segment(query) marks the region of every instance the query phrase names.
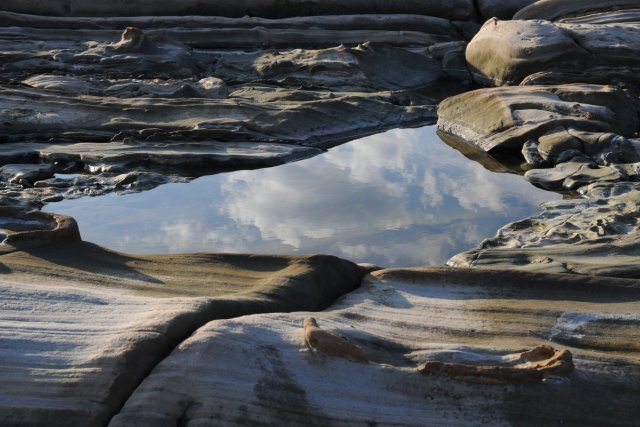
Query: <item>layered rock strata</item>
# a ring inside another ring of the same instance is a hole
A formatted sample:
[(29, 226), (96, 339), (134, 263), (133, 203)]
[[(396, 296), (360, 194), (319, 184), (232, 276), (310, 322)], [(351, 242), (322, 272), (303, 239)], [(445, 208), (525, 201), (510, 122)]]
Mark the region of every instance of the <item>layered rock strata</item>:
[(507, 158), (512, 171), (514, 157), (519, 158), (521, 174), (536, 186), (568, 194), (566, 201), (544, 204), (542, 214), (507, 225), (498, 231), (496, 237), (485, 240), (475, 249), (453, 257), (448, 264), (457, 266), (504, 267), (539, 271), (638, 277), (635, 225), (638, 213), (636, 181), (640, 180), (640, 102), (635, 48), (639, 45), (638, 1), (591, 2), (544, 0), (527, 6), (515, 14), (513, 21), (488, 21), (466, 48), (466, 56), (470, 71), (478, 82), (490, 85), (521, 85), (478, 90), (448, 99), (440, 105), (439, 130), (452, 136), (461, 147), (467, 144), (486, 152), (495, 159)]
[[(231, 169), (264, 167), (309, 157), (348, 140), (395, 127), (433, 124), (437, 99), (451, 89), (441, 87), (444, 81), (470, 82), (463, 57), (466, 40), (474, 34), (477, 24), (419, 15), (368, 15), (304, 17), (281, 19), (192, 16), (73, 17), (22, 15), (8, 7), (0, 15), (0, 92), (0, 139), (2, 143), (0, 190), (3, 202), (16, 207), (21, 196), (33, 207), (71, 197), (149, 189), (166, 182), (180, 182), (193, 177)], [(54, 174), (81, 174), (68, 179)]]
[(640, 277), (640, 235), (638, 230), (640, 215), (640, 184), (635, 182), (615, 183), (598, 182), (581, 188), (580, 191), (585, 198), (550, 202), (542, 205), (542, 212), (538, 215), (509, 224), (500, 229), (495, 237), (484, 240), (476, 249), (454, 256), (447, 264), (454, 266), (497, 268), (511, 268), (542, 272), (566, 273), (635, 278)]
[(57, 426), (89, 426), (105, 425), (154, 366), (193, 331), (210, 320), (271, 311), (316, 310), (326, 307), (338, 296), (357, 287), (364, 271), (349, 262), (328, 256), (294, 257), (207, 254), (133, 257), (108, 251), (87, 243), (77, 242), (50, 245), (0, 255), (3, 277), (0, 295), (0, 374), (3, 384), (0, 394), (0, 417), (4, 426), (44, 425)]
[[(211, 322), (199, 329), (150, 373), (109, 426), (119, 426), (228, 424), (277, 425), (441, 425), (445, 424), (538, 425), (542, 423), (633, 425), (640, 375), (638, 356), (639, 290), (635, 281), (556, 275), (537, 275), (435, 268), (411, 270), (382, 270), (364, 280), (362, 287), (346, 296), (329, 309), (312, 315), (321, 326), (353, 339), (368, 356), (370, 363), (360, 363), (310, 350), (305, 344), (302, 323), (308, 313), (258, 315)], [(507, 366), (513, 362), (513, 354), (542, 345), (573, 353), (574, 372), (559, 372), (542, 383), (496, 382), (492, 375), (463, 378), (453, 375), (426, 376), (418, 371), (426, 363), (469, 363), (479, 366)]]

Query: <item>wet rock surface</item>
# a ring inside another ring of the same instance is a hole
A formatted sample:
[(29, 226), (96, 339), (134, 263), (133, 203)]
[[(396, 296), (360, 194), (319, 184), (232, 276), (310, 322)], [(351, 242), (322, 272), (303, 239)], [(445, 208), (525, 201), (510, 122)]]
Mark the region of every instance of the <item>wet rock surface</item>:
[[(444, 96), (443, 82), (454, 81), (463, 86), (470, 81), (461, 47), (475, 32), (476, 24), (428, 16), (402, 15), (387, 17), (383, 15), (340, 16), (279, 19), (194, 16), (85, 18), (21, 15), (8, 9), (0, 14), (0, 92), (0, 138), (3, 150), (0, 194), (10, 203), (19, 192), (35, 205), (83, 195), (97, 195), (115, 191), (141, 191), (162, 184), (226, 170), (271, 166), (316, 155), (325, 149), (349, 140), (395, 127), (426, 125), (435, 122), (437, 100)], [(81, 173), (68, 185), (49, 181), (55, 173)], [(121, 174), (132, 174), (123, 184)]]

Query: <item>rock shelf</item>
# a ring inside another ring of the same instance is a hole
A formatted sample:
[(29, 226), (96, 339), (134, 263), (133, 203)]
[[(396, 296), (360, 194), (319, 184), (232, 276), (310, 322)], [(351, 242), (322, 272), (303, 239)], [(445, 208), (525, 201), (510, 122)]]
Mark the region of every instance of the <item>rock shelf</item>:
[[(640, 182), (640, 1), (605, 0), (305, 1), (164, 1), (4, 0), (0, 9), (0, 344), (0, 418), (3, 426), (318, 425), (637, 425), (640, 387), (640, 237), (638, 233)], [(213, 254), (126, 255), (82, 241), (74, 219), (39, 211), (45, 204), (76, 197), (141, 191), (228, 170), (273, 166), (317, 155), (346, 141), (393, 128), (436, 124), (441, 134), (456, 148), (495, 171), (521, 174), (534, 185), (564, 194), (564, 200), (543, 204), (540, 214), (506, 225), (474, 249), (452, 257), (449, 267), (386, 270), (325, 255), (301, 256)]]

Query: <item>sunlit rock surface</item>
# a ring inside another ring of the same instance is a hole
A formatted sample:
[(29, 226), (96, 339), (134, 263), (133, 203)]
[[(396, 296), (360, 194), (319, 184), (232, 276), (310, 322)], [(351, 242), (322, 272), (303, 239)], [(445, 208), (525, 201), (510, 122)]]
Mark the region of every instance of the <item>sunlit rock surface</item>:
[[(486, 151), (497, 150), (510, 150), (521, 151), (524, 144), (530, 141), (540, 149), (541, 139), (561, 131), (576, 133), (576, 139), (583, 138), (574, 145), (563, 147), (556, 146), (552, 159), (544, 158), (557, 164), (557, 158), (562, 152), (571, 148), (588, 155), (596, 155), (601, 150), (613, 149), (613, 140), (597, 139), (603, 133), (612, 133), (625, 137), (633, 137), (640, 129), (640, 119), (638, 115), (640, 100), (617, 87), (585, 84), (568, 84), (556, 86), (520, 86), (480, 89), (449, 98), (440, 103), (438, 125), (440, 131), (451, 134)], [(594, 140), (589, 144), (589, 137)], [(630, 153), (636, 152), (631, 148)]]
[[(554, 275), (538, 275), (446, 269), (417, 270), (383, 270), (366, 279), (360, 289), (345, 296), (329, 309), (313, 315), (320, 327), (348, 337), (366, 353), (370, 363), (359, 363), (313, 351), (305, 344), (303, 321), (310, 313), (256, 315), (211, 322), (196, 331), (153, 370), (111, 422), (110, 426), (207, 425), (431, 425), (537, 425), (541, 423), (634, 425), (640, 380), (638, 336), (639, 314), (637, 282)], [(471, 380), (441, 376), (425, 376), (417, 371), (426, 361), (461, 362), (500, 366), (509, 355), (544, 344), (571, 351), (576, 369), (567, 376), (549, 377), (545, 382), (519, 384), (478, 377)]]
[(210, 320), (271, 311), (318, 310), (330, 305), (336, 297), (357, 287), (364, 272), (357, 265), (329, 256), (299, 257), (201, 254), (164, 256), (131, 256), (107, 251), (89, 243), (77, 242), (44, 246), (0, 255), (0, 265), (4, 275), (0, 288), (0, 376), (3, 386), (0, 392), (0, 416), (3, 426), (49, 425), (54, 426), (90, 426), (105, 425), (124, 403), (135, 387), (162, 358), (196, 329)]
[(640, 277), (640, 235), (638, 231), (638, 212), (640, 208), (640, 184), (635, 182), (609, 183), (601, 181), (579, 189), (584, 198), (578, 198), (546, 203), (542, 205), (542, 212), (538, 215), (508, 224), (498, 231), (496, 237), (484, 240), (476, 249), (455, 256), (447, 263), (454, 266), (467, 266), (497, 268), (512, 268), (535, 271), (626, 277)]
[(487, 21), (467, 47), (466, 58), (471, 72), (476, 80), (483, 84), (501, 85), (534, 84), (553, 84), (579, 82), (600, 83), (609, 83), (616, 81), (637, 85), (640, 66), (638, 46), (640, 46), (640, 29), (637, 12), (632, 10), (633, 18), (625, 19), (623, 13), (616, 19), (622, 22), (592, 23), (558, 23), (542, 20)]

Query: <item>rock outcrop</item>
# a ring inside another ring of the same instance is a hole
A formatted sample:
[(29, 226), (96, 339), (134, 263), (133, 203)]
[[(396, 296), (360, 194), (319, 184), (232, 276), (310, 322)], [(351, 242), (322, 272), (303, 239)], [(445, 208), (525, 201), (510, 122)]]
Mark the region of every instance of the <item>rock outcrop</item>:
[(521, 86), (481, 89), (448, 98), (439, 105), (438, 130), (453, 135), (488, 152), (509, 150), (520, 152), (526, 143), (536, 146), (544, 161), (556, 164), (564, 151), (575, 150), (587, 156), (599, 158), (617, 150), (626, 150), (630, 160), (636, 160), (634, 147), (629, 141), (615, 140), (614, 135), (607, 137), (602, 134), (616, 134), (624, 138), (633, 138), (640, 129), (640, 119), (638, 114), (640, 103), (638, 99), (617, 87), (585, 84), (569, 84), (556, 86)]
[(640, 28), (637, 23), (632, 22), (593, 24), (554, 23), (542, 20), (522, 20), (508, 21), (488, 20), (469, 44), (466, 51), (466, 59), (474, 79), (483, 84), (500, 85), (578, 83), (597, 83), (606, 84), (616, 81), (638, 85), (638, 72), (640, 68)]
[(86, 242), (58, 244), (1, 254), (0, 261), (4, 275), (0, 295), (0, 335), (3, 344), (0, 348), (0, 374), (3, 384), (0, 394), (0, 417), (4, 426), (44, 425), (57, 426), (89, 426), (105, 425), (154, 366), (193, 331), (211, 320), (272, 311), (315, 310), (324, 308), (340, 295), (357, 287), (364, 272), (354, 264), (329, 256), (293, 257), (207, 254), (133, 257), (107, 251)]
[[(0, 142), (3, 148), (0, 158), (3, 203), (16, 207), (21, 197), (32, 207), (82, 195), (146, 190), (167, 182), (181, 182), (194, 177), (227, 170), (271, 166), (310, 157), (345, 141), (395, 127), (426, 125), (435, 122), (437, 101), (452, 90), (443, 82), (454, 81), (463, 86), (471, 81), (464, 62), (464, 44), (476, 31), (477, 24), (427, 16), (399, 15), (308, 16), (284, 19), (228, 18), (209, 16), (169, 16), (91, 17), (34, 16), (11, 12), (10, 4), (0, 15)], [(67, 179), (56, 174), (80, 174)]]
[(580, 188), (583, 198), (544, 203), (539, 215), (508, 224), (498, 231), (496, 237), (484, 240), (476, 249), (454, 256), (447, 264), (454, 266), (521, 269), (531, 271), (626, 277), (640, 277), (640, 235), (638, 231), (638, 213), (640, 209), (640, 184), (636, 182), (608, 183), (600, 181)]
[[(161, 362), (142, 383), (109, 426), (229, 424), (328, 425), (357, 424), (432, 425), (455, 424), (538, 425), (542, 422), (573, 424), (608, 424), (633, 425), (640, 375), (638, 360), (639, 291), (636, 281), (557, 275), (535, 275), (507, 272), (437, 268), (409, 270), (382, 270), (364, 280), (363, 287), (342, 298), (328, 310), (313, 314), (320, 324), (349, 336), (370, 356), (368, 365), (311, 351), (305, 346), (301, 322), (309, 313), (255, 315), (211, 322), (198, 330)], [(559, 351), (556, 362), (566, 363), (568, 349), (573, 354), (574, 372), (559, 370), (542, 383), (496, 383), (489, 375), (471, 380), (453, 375), (424, 376), (416, 370), (428, 363), (470, 363), (496, 367), (515, 357), (523, 357), (520, 351), (537, 347), (543, 353), (549, 344)]]

